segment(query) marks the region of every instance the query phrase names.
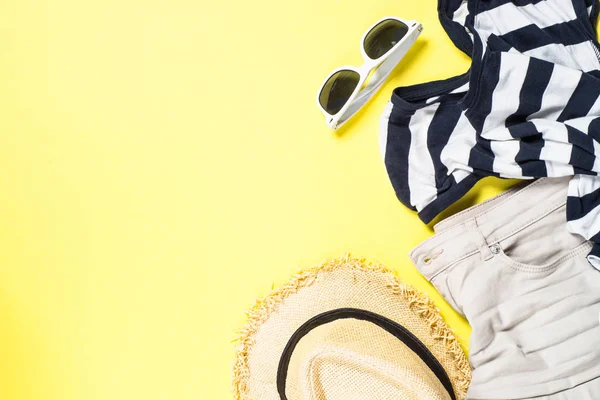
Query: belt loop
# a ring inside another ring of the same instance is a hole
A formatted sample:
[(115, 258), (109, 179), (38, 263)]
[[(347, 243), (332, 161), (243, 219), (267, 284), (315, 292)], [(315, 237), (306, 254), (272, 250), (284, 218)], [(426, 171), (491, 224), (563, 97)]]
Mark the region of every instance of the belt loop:
[(472, 227), (476, 232), (475, 238), (476, 244), (481, 254), (483, 261), (487, 261), (493, 258), (494, 256), (485, 238), (478, 225), (477, 218), (476, 216), (472, 221)]

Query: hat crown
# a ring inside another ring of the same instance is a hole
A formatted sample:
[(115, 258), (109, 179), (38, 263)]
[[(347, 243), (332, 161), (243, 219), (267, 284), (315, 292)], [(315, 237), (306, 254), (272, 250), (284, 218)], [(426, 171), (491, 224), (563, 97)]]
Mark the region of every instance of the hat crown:
[(385, 330), (367, 321), (352, 319), (343, 319), (334, 321), (316, 328), (302, 338), (297, 345), (291, 358), (286, 384), (286, 395), (289, 400), (335, 400), (392, 398), (402, 400), (450, 400), (450, 396), (436, 376), (418, 356), (402, 342)]

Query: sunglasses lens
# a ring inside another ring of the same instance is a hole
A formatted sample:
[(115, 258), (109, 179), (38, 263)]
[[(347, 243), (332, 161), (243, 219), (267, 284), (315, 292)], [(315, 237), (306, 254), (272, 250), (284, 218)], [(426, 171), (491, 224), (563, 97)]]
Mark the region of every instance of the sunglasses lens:
[(364, 43), (364, 48), (367, 55), (372, 59), (378, 59), (391, 49), (405, 36), (409, 29), (407, 25), (399, 21), (391, 19), (383, 21), (370, 30), (365, 38)]
[(324, 110), (328, 112), (331, 116), (337, 114), (344, 106), (358, 85), (361, 76), (356, 72), (351, 70), (340, 70), (330, 77), (323, 87), (319, 96), (319, 101)]

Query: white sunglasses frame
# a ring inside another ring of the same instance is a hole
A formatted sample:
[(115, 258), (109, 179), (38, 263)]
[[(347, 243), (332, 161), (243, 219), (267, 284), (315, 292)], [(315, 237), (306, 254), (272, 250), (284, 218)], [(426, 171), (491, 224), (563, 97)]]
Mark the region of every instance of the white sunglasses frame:
[[(317, 94), (316, 101), (319, 108), (326, 118), (327, 125), (334, 130), (339, 128), (344, 124), (364, 106), (368, 101), (381, 87), (392, 71), (408, 51), (422, 31), (423, 27), (419, 22), (412, 20), (405, 20), (392, 16), (388, 16), (381, 19), (372, 25), (363, 35), (360, 48), (364, 61), (363, 65), (359, 67), (351, 66), (343, 66), (336, 69), (327, 76)], [(326, 84), (333, 75), (344, 70), (349, 70), (358, 73), (360, 77), (359, 81), (353, 92), (339, 112), (334, 115), (327, 112), (321, 105), (320, 100), (320, 96)], [(396, 20), (406, 25), (408, 30), (404, 37), (387, 52), (379, 58), (375, 59), (370, 58), (366, 53), (364, 46), (364, 42), (368, 34), (378, 25), (387, 20)], [(371, 73), (371, 72), (376, 69), (367, 85), (363, 87), (364, 83)]]

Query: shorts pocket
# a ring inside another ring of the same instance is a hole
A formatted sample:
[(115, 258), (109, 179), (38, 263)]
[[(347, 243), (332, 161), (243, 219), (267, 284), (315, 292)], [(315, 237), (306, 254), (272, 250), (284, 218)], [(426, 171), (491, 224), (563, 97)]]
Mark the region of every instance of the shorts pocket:
[(565, 205), (554, 210), (540, 219), (524, 226), (519, 230), (497, 242), (499, 256), (514, 266), (525, 269), (540, 269), (545, 270), (551, 268), (558, 262), (578, 251), (581, 246), (589, 246), (588, 242), (581, 236), (568, 232), (566, 225), (566, 218)]
[(593, 245), (589, 241), (585, 241), (569, 251), (551, 251), (552, 254), (556, 254), (555, 258), (548, 262), (544, 263), (527, 263), (518, 261), (506, 254), (506, 253), (500, 246), (498, 247), (499, 251), (498, 256), (503, 262), (512, 268), (519, 271), (533, 273), (550, 271), (557, 268), (561, 264), (573, 257), (581, 255), (587, 254)]

